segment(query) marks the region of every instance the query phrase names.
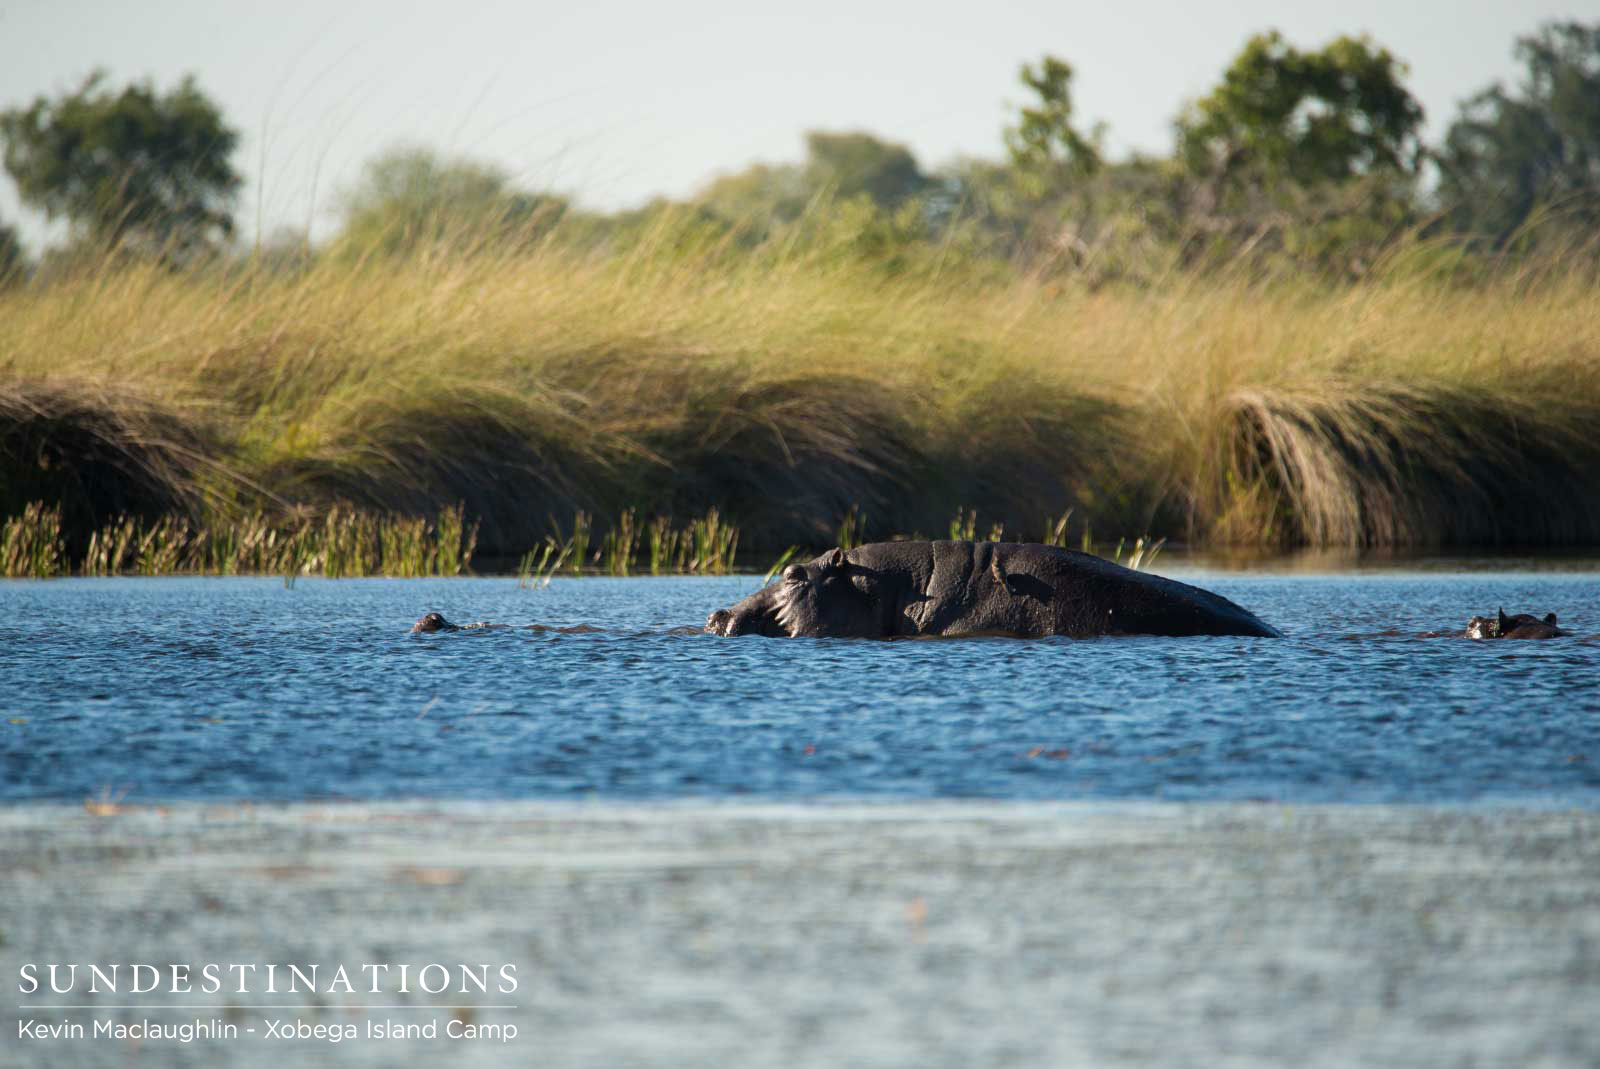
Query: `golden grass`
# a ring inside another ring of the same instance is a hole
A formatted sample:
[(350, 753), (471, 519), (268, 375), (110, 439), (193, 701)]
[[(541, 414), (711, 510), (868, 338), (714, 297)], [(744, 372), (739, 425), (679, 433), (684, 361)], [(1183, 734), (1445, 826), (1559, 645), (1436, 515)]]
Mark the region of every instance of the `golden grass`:
[[(1437, 250), (1411, 249), (1356, 286), (1334, 287), (1308, 279), (1173, 275), (1155, 287), (1094, 289), (933, 258), (897, 275), (867, 261), (803, 248), (747, 254), (713, 242), (687, 249), (665, 230), (605, 255), (554, 240), (514, 253), (441, 246), (401, 258), (322, 258), (298, 274), (251, 267), (182, 273), (130, 265), (0, 294), (0, 441), (16, 471), (32, 462), (18, 398), (81, 398), (104, 427), (128, 422), (129, 495), (116, 513), (343, 503), (366, 511), (422, 515), (461, 501), (491, 552), (516, 559), (580, 509), (622, 538), (622, 513), (699, 515), (718, 505), (756, 549), (828, 544), (848, 521), (851, 539), (943, 531), (954, 508), (969, 506), (1015, 535), (1067, 509), (1099, 538), (1155, 533), (1224, 542), (1324, 545), (1600, 542), (1600, 299), (1585, 260), (1504, 270), (1470, 286), (1436, 276)], [(68, 499), (61, 506), (85, 530), (110, 520), (106, 509)], [(16, 486), (57, 487), (33, 468)], [(25, 497), (9, 486), (4, 508), (19, 511)]]

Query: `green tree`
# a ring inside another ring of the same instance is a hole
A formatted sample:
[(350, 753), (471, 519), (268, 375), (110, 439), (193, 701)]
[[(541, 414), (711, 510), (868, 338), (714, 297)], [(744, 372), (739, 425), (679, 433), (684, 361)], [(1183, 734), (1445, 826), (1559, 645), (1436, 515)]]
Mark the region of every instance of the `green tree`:
[(26, 260), (14, 227), (0, 220), (0, 289), (23, 278), (26, 269)]
[(1419, 128), (1423, 119), (1422, 108), (1401, 83), (1407, 68), (1389, 52), (1365, 38), (1340, 37), (1316, 53), (1296, 51), (1276, 31), (1252, 37), (1224, 74), (1222, 83), (1178, 121), (1181, 156), (1191, 170), (1202, 174), (1237, 173), (1253, 168), (1268, 179), (1287, 179), (1303, 185), (1344, 180), (1377, 172), (1414, 173), (1420, 158)]
[(1098, 125), (1086, 135), (1073, 126), (1074, 107), (1071, 94), (1072, 68), (1067, 62), (1046, 54), (1036, 67), (1024, 63), (1018, 75), (1022, 84), (1034, 92), (1038, 99), (1034, 106), (1022, 106), (1018, 123), (1003, 132), (1012, 165), (1021, 172), (1048, 187), (1089, 177), (1102, 166), (1103, 125)]
[(809, 186), (805, 168), (795, 164), (773, 164), (755, 163), (738, 172), (718, 176), (692, 199), (695, 203), (728, 222), (760, 230), (799, 218), (815, 191)]
[(344, 222), (339, 242), (348, 251), (393, 253), (444, 241), (499, 244), (532, 240), (546, 233), (567, 212), (567, 201), (557, 196), (522, 192), (511, 187), (505, 173), (493, 165), (462, 158), (447, 159), (426, 148), (402, 147), (384, 153), (368, 162), (357, 185), (343, 196), (341, 206)]
[(147, 82), (130, 85), (117, 92), (103, 87), (104, 73), (96, 71), (74, 91), (54, 100), (39, 96), (29, 106), (0, 112), (0, 138), (5, 142), (4, 163), (24, 202), (71, 222), (80, 237), (106, 248), (185, 254), (233, 233), (232, 206), (242, 181), (229, 162), (238, 137), (190, 76), (164, 95)]
[(888, 142), (864, 132), (836, 133), (813, 131), (806, 134), (807, 162), (803, 177), (804, 186), (813, 193), (827, 189), (840, 201), (865, 194), (880, 208), (891, 212), (928, 189), (932, 180), (923, 173), (915, 157), (905, 146)]
[(1103, 124), (1084, 132), (1075, 125), (1071, 85), (1074, 73), (1068, 62), (1047, 54), (1036, 64), (1024, 64), (1018, 73), (1021, 84), (1032, 92), (1035, 99), (1019, 107), (1017, 121), (1001, 131), (1007, 154), (1005, 162), (961, 161), (944, 171), (944, 193), (935, 202), (949, 201), (949, 210), (937, 214), (972, 232), (979, 243), (990, 245), (998, 254), (1027, 263), (1032, 270), (1080, 269), (1094, 257), (1105, 219), (1108, 168), (1102, 156)]
[(1600, 24), (1557, 23), (1544, 26), (1537, 35), (1519, 39), (1514, 52), (1526, 68), (1526, 78), (1515, 95), (1497, 84), (1468, 100), (1449, 130), (1438, 156), (1441, 177), (1439, 195), (1458, 227), (1503, 244), (1541, 205), (1560, 204), (1569, 223), (1574, 215), (1588, 228), (1600, 224)]
[(1366, 38), (1340, 37), (1318, 51), (1299, 51), (1273, 32), (1252, 37), (1223, 75), (1222, 83), (1177, 119), (1178, 165), (1188, 177), (1191, 190), (1186, 217), (1188, 258), (1215, 256), (1228, 260), (1245, 251), (1286, 252), (1298, 262), (1315, 262), (1339, 271), (1360, 274), (1378, 250), (1413, 218), (1417, 175), (1423, 152), (1418, 134), (1424, 111), (1404, 86), (1405, 64)]
[(826, 196), (837, 205), (862, 196), (888, 215), (932, 189), (935, 181), (923, 172), (914, 155), (905, 146), (888, 142), (868, 133), (811, 131), (806, 134), (807, 156), (803, 164), (753, 164), (744, 170), (717, 178), (694, 198), (696, 203), (726, 220), (760, 232), (797, 220), (818, 197)]

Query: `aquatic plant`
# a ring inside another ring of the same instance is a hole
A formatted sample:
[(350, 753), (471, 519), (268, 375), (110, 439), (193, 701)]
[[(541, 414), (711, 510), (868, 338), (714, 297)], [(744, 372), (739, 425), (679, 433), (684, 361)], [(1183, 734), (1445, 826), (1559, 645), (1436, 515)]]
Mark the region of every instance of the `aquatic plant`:
[(27, 504), (21, 514), (5, 521), (0, 527), (0, 575), (8, 577), (49, 577), (63, 573), (65, 554), (61, 532), (61, 515), (58, 508), (48, 508), (36, 502)]
[(637, 538), (635, 530), (635, 511), (631, 508), (622, 510), (616, 527), (609, 531), (603, 541), (603, 551), (605, 562), (605, 571), (613, 575), (625, 576), (629, 574), (634, 556)]
[(71, 560), (61, 533), (60, 511), (34, 501), (0, 527), (0, 576), (43, 576), (65, 574), (74, 568), (91, 577), (123, 574), (160, 575), (188, 572), (221, 575), (256, 574), (318, 574), (333, 578), (378, 575), (397, 577), (462, 575), (473, 552), (477, 525), (465, 525), (460, 506), (443, 509), (436, 518), (378, 515), (338, 506), (320, 518), (291, 515), (274, 518), (259, 512), (229, 518), (218, 516), (194, 526), (182, 516), (168, 515), (147, 522), (124, 515), (89, 533), (82, 557)]
[(1152, 565), (1166, 542), (1166, 538), (1157, 538), (1153, 539), (1148, 536), (1142, 536), (1134, 540), (1125, 555), (1124, 548), (1127, 540), (1120, 538), (1110, 558), (1115, 562), (1133, 570), (1141, 570)]
[(792, 544), (776, 559), (762, 577), (761, 586), (765, 586), (792, 561), (801, 553), (801, 547)]
[(861, 544), (865, 539), (866, 517), (857, 504), (852, 503), (840, 523), (835, 536), (835, 543), (839, 548), (848, 549)]
[(976, 535), (977, 513), (976, 509), (965, 509), (958, 507), (949, 525), (949, 539), (953, 541), (968, 541), (975, 540)]

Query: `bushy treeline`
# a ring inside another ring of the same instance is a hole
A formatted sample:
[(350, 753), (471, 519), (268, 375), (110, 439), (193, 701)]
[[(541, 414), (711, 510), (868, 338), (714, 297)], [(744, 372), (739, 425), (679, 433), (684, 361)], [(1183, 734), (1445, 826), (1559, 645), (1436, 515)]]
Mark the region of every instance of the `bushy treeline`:
[[(1406, 64), (1370, 38), (1341, 37), (1316, 50), (1301, 50), (1273, 31), (1250, 39), (1211, 91), (1175, 115), (1173, 149), (1166, 156), (1107, 157), (1104, 128), (1082, 124), (1074, 108), (1072, 66), (1049, 54), (1020, 70), (1027, 99), (1003, 133), (1004, 157), (959, 159), (930, 169), (903, 146), (864, 132), (811, 132), (800, 163), (762, 163), (716, 178), (690, 199), (609, 215), (582, 211), (561, 194), (521, 190), (494, 164), (441, 157), (425, 148), (398, 148), (370, 162), (357, 185), (341, 197), (343, 226), (328, 247), (312, 251), (303, 236), (280, 232), (254, 251), (288, 267), (320, 254), (367, 256), (411, 249), (443, 240), (527, 244), (558, 230), (572, 242), (621, 254), (642, 234), (675, 226), (683, 243), (723, 242), (732, 253), (803, 242), (828, 244), (895, 269), (956, 258), (1105, 281), (1150, 282), (1178, 269), (1213, 269), (1243, 262), (1358, 279), (1399, 242), (1447, 236), (1482, 257), (1557, 242), (1569, 247), (1593, 242), (1600, 204), (1600, 24), (1550, 23), (1514, 45), (1525, 75), (1516, 87), (1489, 86), (1466, 101), (1438, 146), (1422, 143), (1422, 109), (1405, 87)], [(6, 165), (25, 202), (72, 223), (72, 246), (46, 255), (45, 274), (114, 251), (182, 259), (226, 251), (233, 233), (232, 204), (243, 181), (229, 160), (238, 136), (190, 79), (164, 94), (146, 83), (111, 91), (97, 73), (71, 93), (0, 113)], [(13, 231), (0, 224), (0, 278), (20, 278), (28, 267)]]

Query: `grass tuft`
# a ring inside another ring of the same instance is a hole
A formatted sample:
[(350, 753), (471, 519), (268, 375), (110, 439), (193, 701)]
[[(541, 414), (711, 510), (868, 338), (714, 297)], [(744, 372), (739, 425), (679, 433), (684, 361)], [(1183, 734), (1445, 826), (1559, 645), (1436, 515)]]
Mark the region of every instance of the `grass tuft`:
[(61, 530), (61, 516), (59, 508), (48, 508), (36, 502), (27, 505), (21, 514), (6, 521), (0, 528), (0, 574), (9, 577), (47, 578), (63, 573), (65, 553)]
[[(1148, 286), (1090, 286), (954, 257), (935, 270), (891, 272), (834, 242), (781, 244), (756, 253), (663, 225), (601, 250), (553, 233), (534, 243), (425, 246), (401, 255), (319, 256), (293, 272), (257, 267), (160, 269), (125, 261), (0, 293), (0, 517), (20, 518), (33, 502), (59, 514), (62, 565), (100, 574), (155, 568), (349, 575), (459, 574), (476, 554), (513, 561), (553, 537), (562, 569), (658, 572), (729, 569), (737, 546), (763, 553), (866, 539), (920, 531), (1029, 536), (1041, 516), (1071, 516), (1083, 542), (1160, 534), (1216, 543), (1343, 545), (1600, 543), (1600, 298), (1582, 258), (1511, 262), (1469, 278), (1436, 267), (1449, 257), (1432, 248), (1390, 256), (1351, 286), (1249, 273), (1170, 274)], [(553, 535), (545, 516), (585, 517)], [(1040, 533), (1058, 544), (1069, 539), (1064, 522)]]

